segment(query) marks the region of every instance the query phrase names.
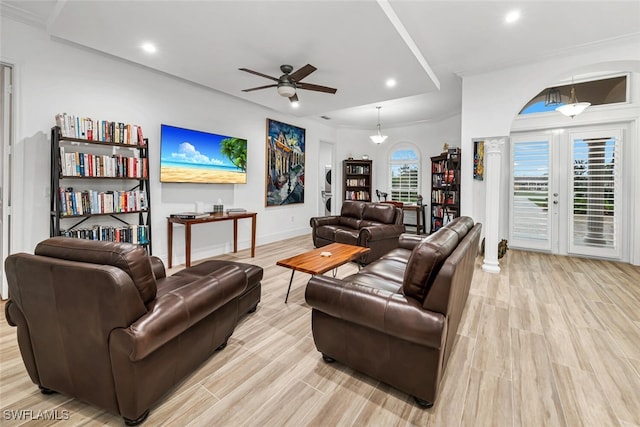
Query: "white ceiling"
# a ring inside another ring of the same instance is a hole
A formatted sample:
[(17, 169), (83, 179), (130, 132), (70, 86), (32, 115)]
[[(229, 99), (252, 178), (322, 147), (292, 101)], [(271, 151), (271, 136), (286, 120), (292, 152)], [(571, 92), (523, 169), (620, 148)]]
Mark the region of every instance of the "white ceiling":
[[(167, 73), (264, 106), (271, 109), (302, 117), (330, 116), (329, 124), (342, 127), (374, 128), (377, 121), (376, 105), (382, 105), (382, 128), (423, 121), (440, 120), (460, 112), (461, 96), (460, 76), (536, 61), (625, 37), (637, 37), (640, 33), (640, 1), (411, 1), (401, 0), (319, 1), (307, 0), (285, 1), (90, 1), (70, 0), (22, 1), (2, 0), (1, 13), (44, 27), (52, 36)], [(303, 82), (338, 88), (336, 95), (299, 90), (300, 106), (296, 110), (272, 88), (246, 93), (242, 89), (271, 84), (270, 80), (237, 70), (242, 66), (278, 78), (281, 64), (290, 64), (296, 69), (308, 63), (319, 68)], [(505, 24), (504, 15), (516, 8), (523, 18), (513, 24)], [(146, 54), (139, 46), (146, 41), (155, 43), (159, 49), (155, 55)], [(414, 41), (418, 58), (401, 35), (403, 31)], [(395, 78), (398, 83), (393, 89), (385, 86), (387, 78)], [(392, 7), (391, 20), (384, 10), (385, 6)], [(400, 33), (393, 22), (400, 24)], [(433, 69), (435, 80), (428, 72)]]

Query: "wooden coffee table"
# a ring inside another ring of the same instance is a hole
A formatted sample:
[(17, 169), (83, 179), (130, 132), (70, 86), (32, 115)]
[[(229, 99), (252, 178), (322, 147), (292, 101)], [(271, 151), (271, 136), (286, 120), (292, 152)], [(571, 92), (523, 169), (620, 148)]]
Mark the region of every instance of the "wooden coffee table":
[[(285, 259), (280, 260), (276, 262), (277, 265), (292, 269), (292, 272), (285, 300), (287, 302), (293, 278), (295, 271), (299, 271), (313, 275), (319, 275), (352, 261), (369, 252), (370, 248), (338, 243), (334, 243)], [(330, 252), (332, 256), (320, 256), (324, 252)]]

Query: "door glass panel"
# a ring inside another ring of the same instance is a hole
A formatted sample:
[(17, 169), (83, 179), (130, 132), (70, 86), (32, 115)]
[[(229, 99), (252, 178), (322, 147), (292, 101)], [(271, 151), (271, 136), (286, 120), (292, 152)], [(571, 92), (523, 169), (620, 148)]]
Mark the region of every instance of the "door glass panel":
[(549, 141), (541, 140), (539, 141), (513, 141), (512, 159), (511, 230), (510, 242), (512, 246), (550, 250), (549, 203)]
[[(611, 136), (584, 138), (577, 137), (572, 139), (573, 162), (572, 185), (572, 210), (570, 214), (571, 222), (570, 251), (574, 253), (615, 256), (618, 244), (616, 224), (616, 213), (617, 200), (616, 191), (618, 187), (617, 145), (616, 138)], [(606, 249), (606, 254), (601, 250)]]

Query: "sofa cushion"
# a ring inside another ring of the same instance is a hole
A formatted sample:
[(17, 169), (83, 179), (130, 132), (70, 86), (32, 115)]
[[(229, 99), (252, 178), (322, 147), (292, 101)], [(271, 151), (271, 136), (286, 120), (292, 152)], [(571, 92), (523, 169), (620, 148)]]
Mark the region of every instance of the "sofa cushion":
[(402, 281), (397, 281), (389, 280), (374, 273), (359, 272), (359, 273), (343, 278), (342, 281), (348, 283), (352, 283), (376, 289), (383, 290), (394, 293), (399, 293), (402, 287)]
[(381, 257), (380, 260), (392, 260), (399, 261), (405, 264), (405, 268), (413, 251), (402, 248), (396, 248)]
[(369, 220), (386, 224), (393, 224), (395, 219), (396, 213), (394, 205), (385, 204), (369, 203), (365, 205), (363, 210), (362, 217), (365, 220)]
[(369, 227), (374, 226), (387, 225), (380, 222), (368, 220), (361, 220), (359, 224), (359, 228)]
[(207, 275), (214, 275), (217, 271), (226, 266), (231, 265), (237, 266), (246, 273), (249, 289), (261, 281), (263, 277), (263, 270), (261, 267), (249, 264), (229, 261), (217, 260), (209, 260), (201, 262), (194, 266), (181, 270), (172, 276), (197, 276), (201, 277)]
[(349, 217), (358, 219), (362, 219), (362, 214), (365, 204), (365, 203), (358, 201), (352, 201), (346, 200), (348, 201), (344, 201), (341, 210), (341, 217)]
[(410, 257), (404, 274), (403, 289), (405, 295), (412, 297), (422, 302), (428, 293), (434, 279), (447, 257), (451, 254), (458, 244), (459, 238), (456, 232), (447, 228), (442, 228), (424, 240), (414, 248)]
[(357, 230), (361, 227), (361, 222), (362, 222), (359, 218), (349, 217), (340, 217), (339, 220), (340, 225), (346, 227)]
[(156, 297), (157, 290), (155, 278), (146, 251), (141, 247), (130, 243), (105, 242), (99, 246), (95, 246), (95, 241), (64, 237), (53, 237), (39, 243), (34, 252), (37, 255), (74, 261), (115, 266), (126, 272), (132, 279), (144, 304), (148, 303)]
[(335, 242), (338, 243), (353, 245), (357, 246), (358, 244), (359, 230), (355, 229), (356, 230), (346, 229), (337, 229), (335, 235)]
[(402, 261), (393, 259), (386, 259), (383, 261), (378, 260), (362, 268), (358, 274), (364, 274), (376, 276), (383, 281), (395, 284), (395, 292), (399, 291), (403, 283), (404, 273), (406, 269), (406, 263)]

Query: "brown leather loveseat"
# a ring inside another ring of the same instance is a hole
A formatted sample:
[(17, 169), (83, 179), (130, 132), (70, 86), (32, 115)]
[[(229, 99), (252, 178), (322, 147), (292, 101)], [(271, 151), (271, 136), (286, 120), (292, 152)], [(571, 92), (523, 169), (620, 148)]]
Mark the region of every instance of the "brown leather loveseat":
[(314, 247), (321, 247), (333, 243), (341, 243), (370, 248), (370, 251), (359, 260), (362, 264), (368, 264), (393, 249), (398, 247), (398, 238), (405, 230), (403, 223), (403, 210), (390, 204), (373, 203), (358, 201), (344, 201), (340, 216), (315, 217), (310, 219)]
[(437, 396), (439, 384), (449, 359), (470, 287), (480, 238), (481, 226), (468, 217), (460, 217), (428, 237), (404, 234), (400, 237), (399, 248), (393, 250), (353, 275), (340, 279), (320, 275), (312, 277), (308, 283), (305, 297), (312, 310), (312, 331), (316, 347), (327, 363), (336, 360), (413, 396), (421, 406), (431, 407)]
[(147, 256), (143, 249), (136, 245), (56, 237), (38, 243), (34, 255), (23, 253), (10, 255), (5, 263), (10, 295), (5, 307), (5, 314), (9, 324), (17, 327), (17, 338), (23, 360), (31, 379), (46, 394), (57, 392), (79, 399), (121, 416), (129, 426), (143, 422), (151, 407), (169, 390), (195, 369), (218, 349), (224, 348), (241, 315), (255, 310), (260, 299), (262, 268), (246, 264), (218, 261), (207, 261), (167, 277), (161, 259)]

